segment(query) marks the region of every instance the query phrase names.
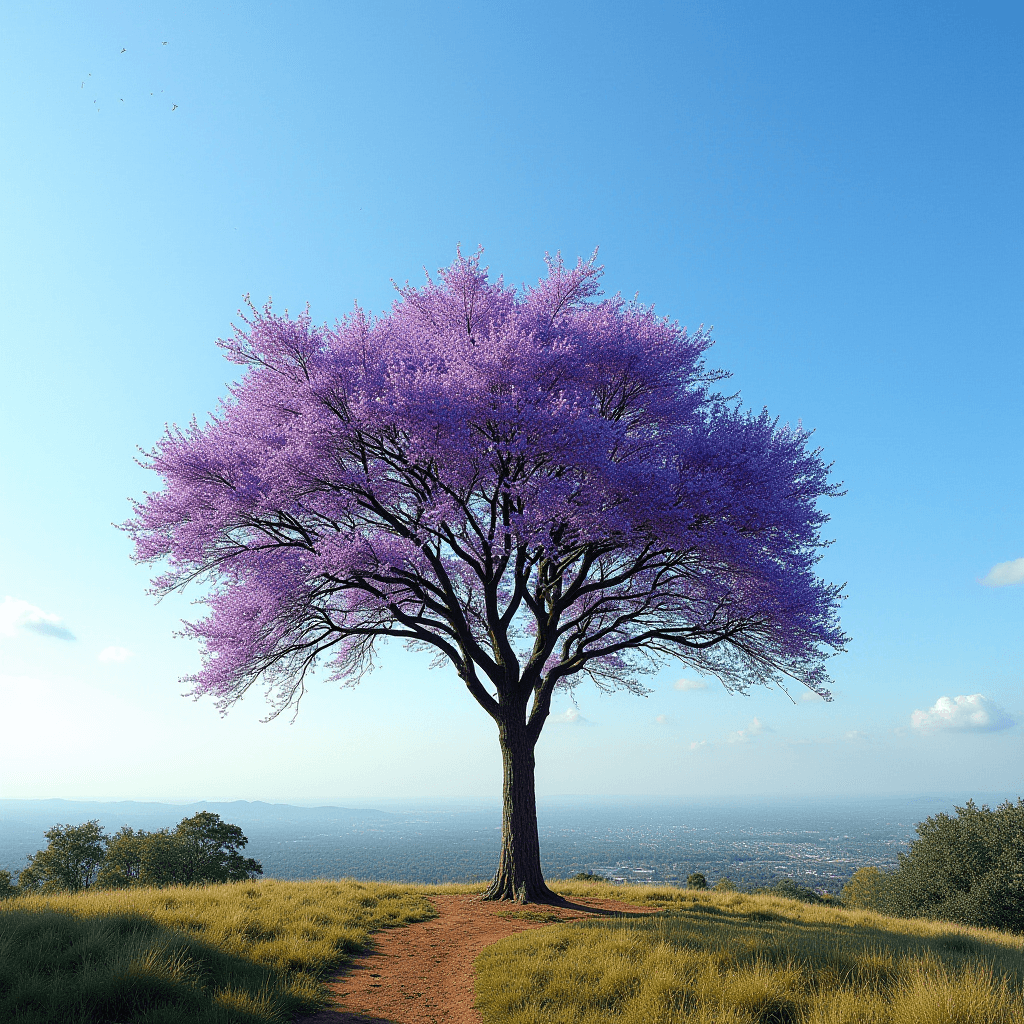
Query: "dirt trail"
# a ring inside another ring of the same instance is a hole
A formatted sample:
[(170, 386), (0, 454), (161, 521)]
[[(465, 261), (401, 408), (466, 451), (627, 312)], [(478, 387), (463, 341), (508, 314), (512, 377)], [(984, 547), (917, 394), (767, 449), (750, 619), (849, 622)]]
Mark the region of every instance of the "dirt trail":
[(314, 1015), (298, 1019), (294, 1024), (480, 1024), (481, 1018), (473, 1007), (474, 961), (484, 947), (514, 933), (547, 924), (500, 915), (525, 911), (556, 915), (563, 921), (623, 913), (652, 913), (651, 909), (607, 899), (581, 899), (556, 908), (484, 902), (473, 896), (441, 895), (430, 898), (440, 915), (432, 920), (375, 933), (373, 951), (356, 959), (350, 967), (336, 975), (327, 985), (333, 996), (332, 1006)]

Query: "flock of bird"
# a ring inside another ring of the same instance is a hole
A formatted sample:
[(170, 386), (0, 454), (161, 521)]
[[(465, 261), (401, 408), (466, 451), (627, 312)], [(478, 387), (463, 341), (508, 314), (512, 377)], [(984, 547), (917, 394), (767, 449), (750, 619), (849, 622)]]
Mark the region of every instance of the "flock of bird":
[[(94, 105), (97, 105), (97, 113), (101, 109), (98, 105), (98, 98), (93, 100)], [(179, 105), (174, 103), (171, 108), (172, 112), (178, 109)], [(122, 47), (119, 54), (123, 54), (127, 52), (127, 47)], [(162, 41), (161, 46), (168, 46), (168, 41)], [(80, 88), (84, 90), (85, 82), (83, 79)], [(124, 98), (119, 98), (120, 103), (124, 103)], [(87, 77), (91, 78), (93, 74), (89, 73)], [(154, 93), (150, 91), (150, 96), (154, 96)], [(165, 90), (160, 90), (162, 94)]]

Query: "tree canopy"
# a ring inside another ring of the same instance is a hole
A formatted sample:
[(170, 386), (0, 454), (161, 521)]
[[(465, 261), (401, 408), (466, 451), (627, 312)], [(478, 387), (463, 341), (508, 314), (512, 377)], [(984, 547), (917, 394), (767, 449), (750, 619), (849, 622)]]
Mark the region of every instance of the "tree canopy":
[[(532, 753), (556, 692), (590, 678), (598, 687), (646, 692), (641, 676), (671, 656), (739, 691), (792, 677), (829, 699), (824, 661), (847, 641), (837, 621), (842, 588), (820, 581), (814, 572), (823, 547), (821, 498), (838, 493), (807, 431), (782, 425), (766, 412), (749, 413), (714, 389), (725, 374), (705, 368), (710, 332), (688, 330), (635, 302), (598, 297), (600, 270), (591, 259), (568, 267), (555, 257), (539, 285), (519, 290), (489, 279), (478, 255), (458, 259), (421, 288), (405, 286), (388, 313), (375, 317), (358, 308), (331, 327), (252, 306), (223, 348), (246, 372), (208, 422), (168, 430), (144, 463), (162, 478), (163, 489), (146, 495), (127, 524), (140, 561), (166, 560), (166, 570), (153, 581), (157, 595), (205, 580), (208, 615), (186, 627), (204, 648), (204, 666), (190, 681), (194, 695), (210, 695), (225, 709), (260, 681), (277, 713), (302, 699), (311, 668), (325, 660), (334, 679), (354, 685), (371, 667), (378, 642), (395, 638), (451, 664), (472, 696), (497, 722), (505, 766), (506, 832), (535, 826)], [(521, 831), (517, 848), (532, 851), (537, 841)], [(511, 802), (526, 815), (516, 826)]]
[(18, 888), (28, 891), (39, 889), (46, 892), (63, 890), (76, 891), (87, 888), (93, 883), (105, 855), (105, 832), (96, 819), (78, 825), (55, 825), (44, 833), (48, 845), (30, 857), (28, 865), (19, 874)]
[(198, 884), (245, 880), (262, 874), (262, 866), (255, 859), (242, 857), (242, 852), (248, 841), (238, 826), (222, 821), (218, 814), (203, 811), (181, 821), (175, 828), (148, 832), (125, 826), (109, 837), (96, 819), (81, 825), (55, 826), (45, 833), (49, 845), (30, 857), (28, 866), (19, 874), (18, 889), (23, 892), (77, 891), (94, 885), (101, 888)]
[(887, 876), (886, 906), (890, 913), (954, 920), (966, 924), (1024, 931), (1024, 799), (1006, 802), (993, 809), (970, 801), (950, 815), (942, 812), (916, 825), (917, 836), (906, 854), (901, 855), (898, 869)]

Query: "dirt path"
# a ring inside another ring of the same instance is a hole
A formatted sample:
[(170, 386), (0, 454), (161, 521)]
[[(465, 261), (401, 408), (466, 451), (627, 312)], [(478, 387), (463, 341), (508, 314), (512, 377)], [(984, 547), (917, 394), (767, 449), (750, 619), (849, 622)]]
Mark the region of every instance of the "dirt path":
[(604, 899), (583, 899), (557, 907), (518, 906), (483, 902), (474, 896), (442, 895), (430, 898), (440, 915), (433, 920), (375, 933), (373, 951), (359, 958), (327, 984), (334, 998), (332, 1007), (298, 1020), (294, 1024), (480, 1024), (480, 1017), (473, 1007), (474, 961), (484, 947), (514, 933), (549, 924), (500, 915), (525, 911), (557, 915), (561, 921), (623, 913), (651, 913), (651, 909)]

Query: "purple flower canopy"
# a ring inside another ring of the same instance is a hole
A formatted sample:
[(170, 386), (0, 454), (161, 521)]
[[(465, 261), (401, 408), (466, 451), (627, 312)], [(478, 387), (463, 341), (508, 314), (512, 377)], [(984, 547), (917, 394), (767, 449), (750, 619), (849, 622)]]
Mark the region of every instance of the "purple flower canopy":
[(492, 714), (510, 693), (532, 692), (543, 722), (552, 691), (590, 677), (601, 687), (643, 690), (635, 675), (673, 656), (739, 690), (791, 676), (828, 697), (823, 660), (847, 641), (838, 624), (840, 589), (816, 578), (824, 516), (817, 499), (838, 493), (807, 432), (740, 409), (713, 390), (725, 375), (703, 367), (711, 339), (702, 328), (693, 334), (638, 304), (600, 298), (594, 259), (569, 267), (549, 257), (547, 278), (521, 291), (489, 280), (477, 254), (454, 263), (420, 288), (404, 287), (389, 312), (376, 319), (357, 308), (332, 328), (254, 308), (222, 348), (247, 371), (208, 424), (168, 430), (146, 462), (163, 478), (163, 490), (144, 496), (128, 524), (138, 561), (167, 560), (168, 571), (153, 581), (159, 594), (198, 579), (209, 581), (208, 616), (186, 628), (205, 647), (204, 667), (192, 680), (195, 694), (212, 694), (224, 708), (262, 678), (277, 710), (300, 699), (308, 669), (328, 658), (335, 678), (354, 684), (371, 667), (375, 641), (393, 636), (450, 660), (472, 693)]

